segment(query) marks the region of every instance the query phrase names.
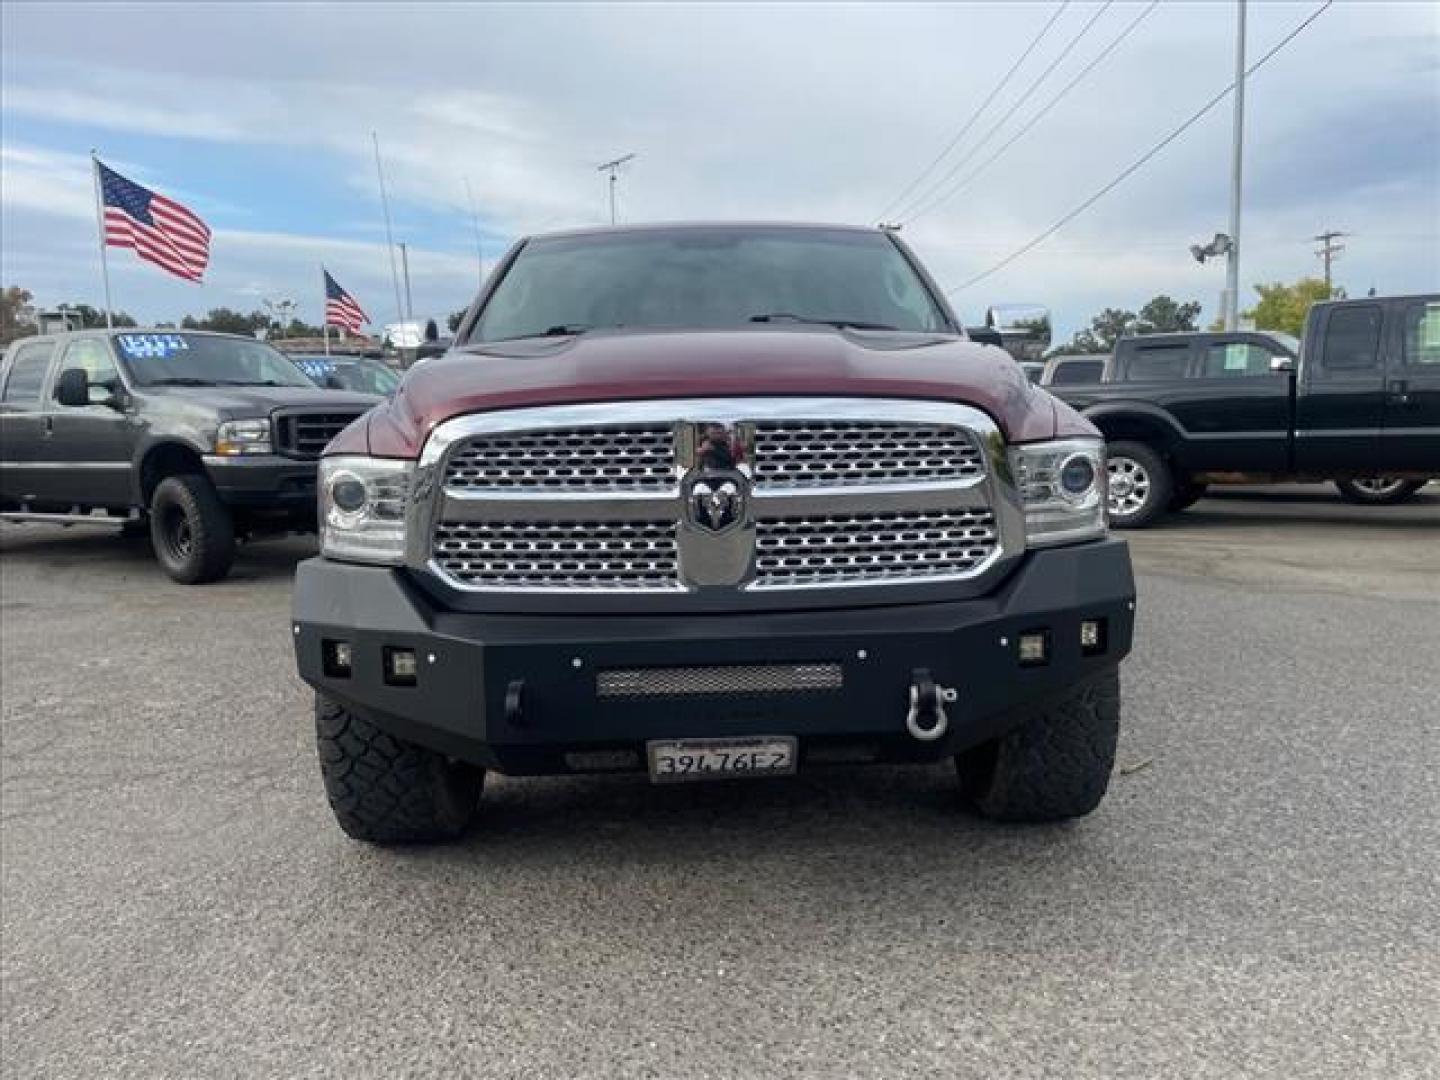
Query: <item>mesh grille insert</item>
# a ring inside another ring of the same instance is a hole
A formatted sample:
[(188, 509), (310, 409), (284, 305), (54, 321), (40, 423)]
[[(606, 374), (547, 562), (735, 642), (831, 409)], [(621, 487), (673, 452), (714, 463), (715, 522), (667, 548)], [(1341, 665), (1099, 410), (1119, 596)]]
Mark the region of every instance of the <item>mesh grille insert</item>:
[(597, 674), (597, 695), (602, 698), (640, 698), (718, 695), (786, 693), (838, 690), (843, 686), (842, 668), (838, 663), (798, 663), (786, 664), (624, 669), (603, 670)]
[(608, 428), (596, 427), (475, 436), (464, 441), (451, 452), (446, 470), (445, 485), (453, 489), (471, 490), (636, 491), (666, 491), (675, 485), (673, 435), (670, 425), (658, 424), (640, 427)]
[(758, 485), (793, 486), (844, 485), (969, 479), (983, 474), (981, 449), (967, 431), (951, 426), (853, 421), (762, 422), (756, 426), (755, 475)]
[(589, 522), (579, 521), (562, 523), (494, 522), (490, 523), (442, 522), (436, 529), (432, 555), (441, 571), (456, 581), (471, 587), (533, 588), (620, 588), (628, 590), (670, 589), (678, 586), (678, 555), (673, 522)]
[(756, 587), (772, 587), (876, 581), (896, 581), (962, 574), (972, 571), (992, 555), (999, 544), (994, 515), (987, 509), (883, 512), (786, 519), (763, 519), (757, 523)]

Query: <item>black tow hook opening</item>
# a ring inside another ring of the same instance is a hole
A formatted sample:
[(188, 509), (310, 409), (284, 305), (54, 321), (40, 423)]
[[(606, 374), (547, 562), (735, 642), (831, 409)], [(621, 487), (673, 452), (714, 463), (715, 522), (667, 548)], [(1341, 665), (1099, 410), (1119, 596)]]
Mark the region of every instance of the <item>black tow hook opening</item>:
[(940, 686), (934, 680), (929, 669), (913, 669), (909, 692), (909, 710), (906, 720), (907, 731), (916, 740), (924, 742), (934, 741), (944, 736), (948, 729), (949, 721), (944, 705), (958, 701), (958, 692), (953, 688)]
[(504, 718), (507, 724), (513, 727), (525, 726), (524, 705), (524, 679), (517, 679), (509, 682), (506, 690), (504, 702)]

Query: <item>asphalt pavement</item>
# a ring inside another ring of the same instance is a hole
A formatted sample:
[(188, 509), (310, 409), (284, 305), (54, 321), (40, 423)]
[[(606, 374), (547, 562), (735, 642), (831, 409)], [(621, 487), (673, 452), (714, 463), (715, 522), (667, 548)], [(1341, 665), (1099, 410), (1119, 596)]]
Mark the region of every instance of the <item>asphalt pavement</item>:
[(1404, 508), (1348, 508), (1324, 488), (1228, 493), (1133, 539), (1141, 581), (1136, 655), (1124, 666), (1125, 724), (1111, 795), (1092, 817), (1065, 826), (1001, 827), (965, 814), (945, 767), (828, 769), (787, 781), (653, 787), (640, 777), (492, 780), (482, 825), (460, 845), (385, 851), (346, 840), (329, 818), (314, 758), (307, 694), (294, 675), (287, 620), (290, 571), (312, 548), (302, 540), (255, 545), (224, 584), (190, 589), (163, 579), (143, 544), (48, 526), (0, 527), (0, 1074), (19, 1077), (441, 1076), (548, 1077), (1435, 1077), (1440, 1017), (1440, 491)]

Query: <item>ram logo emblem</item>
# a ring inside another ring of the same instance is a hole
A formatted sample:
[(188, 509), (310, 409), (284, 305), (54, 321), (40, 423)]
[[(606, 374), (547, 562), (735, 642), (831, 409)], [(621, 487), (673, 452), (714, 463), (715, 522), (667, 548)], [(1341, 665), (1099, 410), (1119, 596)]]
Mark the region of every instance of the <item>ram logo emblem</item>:
[(723, 532), (741, 519), (744, 511), (745, 497), (741, 487), (743, 482), (739, 477), (722, 476), (703, 476), (695, 481), (691, 488), (690, 503), (690, 513), (693, 524), (716, 533)]

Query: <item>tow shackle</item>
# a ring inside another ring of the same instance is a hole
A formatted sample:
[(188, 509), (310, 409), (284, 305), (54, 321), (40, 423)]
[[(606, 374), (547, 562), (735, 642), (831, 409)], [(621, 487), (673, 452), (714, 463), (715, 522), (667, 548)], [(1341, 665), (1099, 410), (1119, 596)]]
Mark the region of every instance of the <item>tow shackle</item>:
[(906, 719), (906, 729), (915, 740), (925, 742), (934, 741), (944, 736), (948, 729), (949, 721), (945, 705), (955, 703), (958, 699), (958, 689), (937, 685), (928, 669), (913, 669), (909, 692), (909, 709)]

